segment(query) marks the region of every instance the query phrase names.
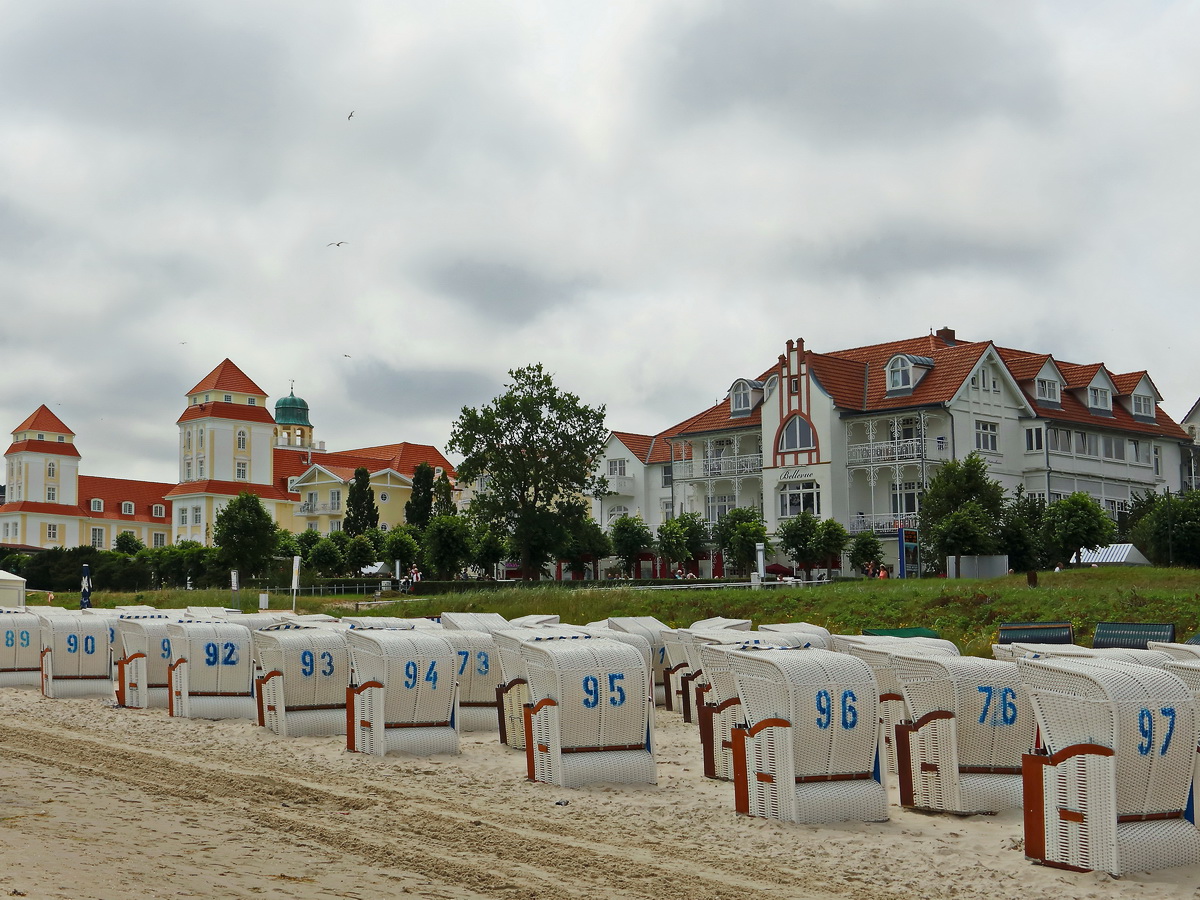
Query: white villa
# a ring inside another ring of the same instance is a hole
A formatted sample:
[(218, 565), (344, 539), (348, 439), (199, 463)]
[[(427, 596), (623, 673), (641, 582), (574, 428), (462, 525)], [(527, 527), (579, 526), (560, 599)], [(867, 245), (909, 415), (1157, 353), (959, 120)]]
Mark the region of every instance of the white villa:
[[(1195, 487), (1197, 467), (1194, 438), (1159, 408), (1161, 398), (1147, 371), (1112, 373), (1101, 363), (1081, 365), (1055, 359), (1052, 355), (999, 347), (988, 341), (960, 341), (950, 328), (926, 336), (827, 353), (806, 349), (804, 340), (789, 340), (776, 363), (756, 377), (735, 379), (724, 401), (658, 434), (611, 433), (601, 466), (612, 494), (594, 503), (594, 514), (606, 527), (623, 513), (639, 514), (652, 529), (680, 512), (699, 512), (711, 523), (734, 506), (756, 507), (773, 533), (779, 522), (804, 510), (840, 521), (852, 533), (871, 530), (879, 534), (900, 574), (915, 563), (917, 515), (924, 486), (940, 464), (978, 451), (988, 462), (993, 476), (1010, 492), (1019, 486), (1052, 502), (1077, 490), (1091, 494), (1114, 518), (1126, 508), (1134, 492)], [(720, 571), (720, 561), (703, 563), (704, 574)]]

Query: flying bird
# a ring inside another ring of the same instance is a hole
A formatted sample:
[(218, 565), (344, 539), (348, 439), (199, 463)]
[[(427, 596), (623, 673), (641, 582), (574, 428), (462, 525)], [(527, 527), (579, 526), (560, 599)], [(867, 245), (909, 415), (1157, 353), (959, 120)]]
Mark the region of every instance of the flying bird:
[(342, 355), (346, 358), (350, 358), (352, 357), (348, 354), (344, 354)]
[(349, 242), (344, 241), (339, 241), (337, 242), (331, 242), (326, 246), (341, 246)]
[(354, 116), (354, 110), (352, 110), (350, 114), (347, 116), (348, 120)]

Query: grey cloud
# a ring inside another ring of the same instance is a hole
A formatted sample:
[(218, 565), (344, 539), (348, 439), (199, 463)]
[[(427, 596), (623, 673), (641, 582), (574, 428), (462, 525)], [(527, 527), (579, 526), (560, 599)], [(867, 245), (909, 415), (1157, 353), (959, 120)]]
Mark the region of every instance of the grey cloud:
[(1059, 249), (1043, 240), (1023, 242), (1012, 238), (953, 232), (948, 228), (908, 222), (888, 224), (867, 235), (847, 240), (833, 247), (807, 248), (800, 252), (794, 262), (802, 270), (824, 276), (861, 278), (874, 281), (881, 281), (950, 270), (975, 270), (986, 274), (1035, 275), (1042, 274), (1054, 265), (1059, 257)]
[(480, 259), (458, 258), (429, 264), (424, 273), (424, 280), (430, 289), (466, 305), (475, 313), (480, 313), (496, 319), (528, 320), (556, 305), (573, 303), (581, 294), (597, 285), (593, 279), (582, 277), (561, 278), (544, 274), (518, 264)]
[(1034, 123), (1044, 122), (1056, 115), (1059, 103), (1052, 61), (1031, 20), (1016, 11), (988, 22), (979, 8), (952, 0), (932, 0), (864, 6), (816, 0), (719, 0), (708, 15), (680, 31), (666, 60), (665, 97), (668, 108), (685, 119), (706, 118), (748, 108), (776, 117), (814, 139), (908, 138), (943, 131), (979, 117), (997, 115)]
[[(405, 368), (378, 361), (369, 361), (351, 367), (345, 378), (345, 384), (328, 393), (342, 404), (347, 397), (365, 413), (370, 413), (385, 422), (390, 419), (412, 419), (430, 415), (446, 419), (455, 418), (462, 406), (474, 406), (487, 402), (502, 389), (495, 379), (464, 369)], [(419, 341), (419, 336), (411, 335), (408, 340)]]

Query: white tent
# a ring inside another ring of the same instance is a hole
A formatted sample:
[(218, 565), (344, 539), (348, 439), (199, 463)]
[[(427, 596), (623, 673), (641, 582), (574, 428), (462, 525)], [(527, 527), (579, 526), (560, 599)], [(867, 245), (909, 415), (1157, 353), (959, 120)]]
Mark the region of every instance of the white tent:
[(25, 579), (0, 569), (0, 607), (13, 608), (25, 608)]
[(1082, 550), (1080, 556), (1081, 564), (1085, 566), (1095, 565), (1100, 566), (1122, 565), (1129, 566), (1133, 565), (1148, 566), (1152, 564), (1132, 543), (1116, 543), (1093, 550)]

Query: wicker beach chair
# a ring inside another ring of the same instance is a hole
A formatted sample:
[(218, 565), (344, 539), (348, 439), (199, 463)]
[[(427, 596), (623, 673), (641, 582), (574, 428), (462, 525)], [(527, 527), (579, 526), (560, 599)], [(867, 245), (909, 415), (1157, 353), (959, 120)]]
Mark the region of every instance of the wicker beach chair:
[(734, 651), (729, 655), (745, 715), (745, 725), (734, 728), (731, 739), (735, 770), (735, 809), (742, 814), (804, 824), (817, 824), (844, 821), (885, 821), (888, 817), (888, 796), (882, 780), (881, 742), (876, 681), (868, 664), (848, 654), (816, 649)]
[(168, 712), (173, 717), (207, 719), (256, 719), (258, 707), (254, 687), (257, 671), (252, 631), (241, 623), (241, 617), (230, 617), (226, 620), (213, 622), (191, 621), (171, 622), (166, 625), (172, 656), (167, 674), (168, 688)]
[(1064, 658), (1018, 659), (1017, 666), (1027, 687), (1045, 751), (1024, 757), (1025, 856), (1043, 864), (1082, 871), (1097, 870), (1116, 875), (1200, 862), (1200, 833), (1194, 825), (1190, 794), (1195, 773), (1196, 746), (1200, 731), (1195, 699), (1185, 683), (1165, 669), (1103, 659)]
[(670, 629), (655, 617), (649, 616), (630, 616), (628, 617), (611, 617), (606, 620), (607, 627), (617, 631), (639, 635), (647, 639), (651, 648), (651, 659), (654, 675), (656, 707), (666, 705), (666, 672), (669, 667), (664, 638), (664, 633)]
[(1200, 660), (1200, 644), (1149, 641), (1147, 645), (1147, 649), (1163, 652), (1168, 654), (1175, 660), (1183, 662)]
[(445, 629), (468, 630), (490, 632), (509, 628), (510, 624), (502, 615), (492, 613), (445, 612), (440, 615), (440, 623)]
[(346, 636), (351, 630), (338, 630), (317, 624), (307, 626), (284, 622), (253, 632), (256, 657), (264, 673), (255, 679), (258, 705), (258, 724), (283, 737), (345, 734), (347, 693), (351, 680), (351, 669)]
[(449, 642), (455, 653), (454, 675), (458, 683), (458, 726), (460, 731), (468, 732), (485, 731), (498, 732), (499, 709), (496, 691), (500, 665), (496, 641), (490, 632), (469, 630), (445, 629), (433, 633)]
[(667, 659), (670, 664), (664, 674), (665, 682), (665, 701), (667, 709), (676, 710), (681, 713), (685, 722), (696, 722), (693, 681), (703, 676), (697, 647), (702, 643), (725, 642), (732, 635), (733, 640), (749, 631), (750, 620), (715, 617), (696, 622), (687, 628), (672, 630), (663, 634)]
[(116, 697), (118, 706), (130, 708), (166, 708), (169, 704), (168, 670), (172, 660), (172, 648), (167, 625), (173, 620), (165, 615), (153, 613), (143, 616), (134, 614), (124, 615), (114, 623), (124, 652), (115, 662)]
[(345, 636), (359, 683), (347, 689), (346, 712), (347, 750), (381, 756), (394, 752), (417, 755), (452, 754), (459, 753), (458, 690), (456, 675), (461, 660), (446, 634), (423, 629), (354, 629)]
[(493, 633), (500, 665), (500, 679), (495, 689), (498, 727), (500, 742), (515, 750), (525, 750), (524, 706), (530, 699), (527, 670), (521, 647), (527, 642), (541, 640), (591, 640), (591, 635), (572, 627), (544, 626), (500, 630)]
[(642, 654), (631, 644), (608, 639), (590, 638), (583, 640), (534, 640), (521, 645), (529, 684), (529, 701), (523, 709), (528, 779), (572, 788), (598, 782), (631, 783), (656, 783), (653, 725), (652, 675)]
[(0, 608), (0, 687), (25, 686), (37, 686), (41, 680), (40, 652), (41, 648), (41, 620), (34, 613), (16, 608)]
[(113, 697), (109, 618), (77, 614), (39, 617), (41, 622), (41, 685), (43, 694), (49, 698)]
[(805, 622), (797, 622), (793, 623), (767, 623), (758, 626), (757, 630), (761, 632), (793, 634), (802, 634), (810, 647), (818, 649), (831, 649), (831, 633), (826, 629), (820, 626)]
[(893, 654), (893, 668), (899, 680), (911, 719), (896, 726), (896, 745), (901, 803), (903, 807), (960, 814), (991, 813), (1022, 806), (1022, 757), (1033, 749), (1036, 727), (1028, 699), (1015, 662), (964, 657)]
[(345, 623), (352, 629), (391, 629), (408, 630), (417, 629), (443, 631), (443, 627), (440, 622), (425, 618), (390, 617), (385, 616), (345, 616), (341, 621)]

